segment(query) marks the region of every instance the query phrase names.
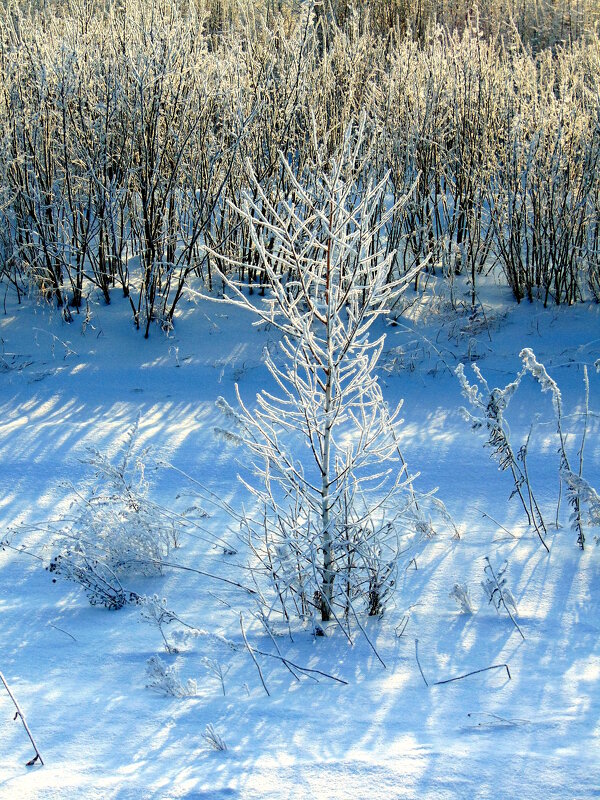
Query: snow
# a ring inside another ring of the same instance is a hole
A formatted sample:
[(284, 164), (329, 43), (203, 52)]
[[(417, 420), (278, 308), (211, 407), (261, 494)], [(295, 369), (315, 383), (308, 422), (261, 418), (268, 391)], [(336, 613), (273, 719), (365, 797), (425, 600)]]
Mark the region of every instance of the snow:
[[(443, 526), (402, 573), (393, 608), (380, 619), (367, 619), (365, 629), (387, 667), (383, 668), (357, 628), (352, 647), (337, 628), (315, 638), (308, 627), (277, 638), (277, 647), (293, 662), (345, 680), (296, 678), (276, 659), (260, 658), (268, 697), (240, 633), (240, 612), (252, 647), (273, 653), (275, 646), (252, 616), (251, 598), (231, 585), (191, 572), (167, 568), (161, 578), (137, 577), (126, 585), (140, 594), (157, 595), (187, 624), (237, 642), (235, 652), (217, 638), (201, 634), (178, 637), (176, 654), (166, 653), (158, 628), (144, 623), (135, 604), (114, 612), (89, 605), (83, 591), (43, 570), (53, 553), (46, 522), (67, 515), (74, 488), (83, 493), (93, 476), (84, 462), (89, 445), (113, 457), (139, 414), (139, 449), (151, 444), (153, 462), (169, 462), (238, 508), (251, 501), (235, 477), (244, 467), (244, 456), (213, 435), (223, 416), (214, 403), (221, 396), (235, 409), (235, 384), (248, 405), (270, 380), (261, 355), (265, 347), (274, 352), (275, 330), (254, 325), (250, 313), (202, 301), (189, 302), (168, 338), (156, 329), (147, 342), (131, 328), (129, 304), (115, 295), (111, 306), (95, 305), (89, 326), (77, 315), (69, 325), (48, 308), (7, 300), (0, 326), (0, 539), (19, 522), (32, 526), (11, 540), (29, 551), (0, 550), (0, 668), (19, 702), (46, 765), (25, 767), (33, 751), (8, 695), (0, 690), (0, 799), (39, 798), (189, 798), (316, 798), (320, 800), (412, 798), (591, 798), (600, 796), (600, 552), (589, 527), (585, 552), (578, 549), (564, 497), (559, 531), (554, 528), (559, 459), (551, 399), (530, 376), (524, 377), (506, 413), (516, 451), (526, 436), (534, 413), (542, 415), (534, 431), (527, 465), (548, 526), (549, 555), (525, 521), (507, 474), (499, 472), (482, 445), (486, 432), (473, 432), (458, 411), (464, 403), (453, 367), (474, 358), (490, 386), (505, 386), (521, 370), (520, 351), (529, 347), (561, 390), (568, 451), (574, 469), (582, 428), (583, 364), (589, 365), (591, 410), (600, 408), (600, 377), (593, 367), (600, 354), (600, 307), (589, 305), (552, 309), (516, 304), (492, 283), (481, 290), (486, 304), (486, 323), (446, 309), (430, 316), (417, 313), (388, 328), (383, 363), (402, 347), (412, 368), (380, 370), (384, 394), (392, 407), (403, 397), (402, 447), (421, 491), (435, 488), (463, 533), (459, 541)], [(169, 558), (182, 565), (239, 581), (245, 552), (225, 555), (214, 539), (236, 542), (236, 526), (216, 507), (207, 508), (209, 515)], [(156, 655), (198, 686), (194, 697), (167, 697), (147, 689), (146, 661)], [(487, 556), (496, 570), (507, 560), (506, 583), (516, 601), (524, 641), (506, 613), (490, 605), (481, 588)], [(166, 508), (178, 508), (195, 486), (168, 467), (153, 469), (148, 463), (151, 498)], [(596, 491), (600, 484), (600, 418), (589, 416), (583, 476)], [(463, 613), (450, 595), (456, 583), (468, 588), (476, 613)], [(227, 751), (211, 750), (204, 737), (207, 724), (223, 737)], [(490, 670), (441, 686), (434, 683), (503, 663), (510, 667)], [(225, 696), (207, 660), (224, 668)]]

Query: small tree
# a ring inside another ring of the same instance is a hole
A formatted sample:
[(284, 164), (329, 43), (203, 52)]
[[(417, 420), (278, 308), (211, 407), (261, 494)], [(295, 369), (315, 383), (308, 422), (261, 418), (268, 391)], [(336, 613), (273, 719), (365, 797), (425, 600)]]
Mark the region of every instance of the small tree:
[[(281, 163), (292, 190), (287, 202), (273, 203), (255, 179), (240, 211), (248, 227), (269, 292), (258, 307), (247, 299), (241, 282), (223, 274), (234, 303), (248, 309), (281, 332), (281, 360), (266, 352), (265, 363), (279, 391), (277, 395), (263, 389), (257, 396), (257, 407), (250, 411), (238, 393), (242, 413), (224, 408), (238, 423), (240, 441), (256, 456), (253, 466), (259, 483), (244, 481), (263, 509), (260, 518), (243, 517), (260, 568), (269, 575), (284, 616), (289, 618), (291, 608), (304, 617), (318, 610), (323, 621), (356, 614), (354, 603), (358, 599), (370, 614), (380, 613), (393, 586), (406, 510), (412, 505), (413, 493), (405, 505), (398, 498), (398, 489), (410, 483), (397, 441), (400, 407), (388, 409), (375, 373), (385, 337), (369, 338), (373, 324), (408, 286), (416, 270), (390, 281), (393, 253), (384, 256), (377, 246), (398, 206), (383, 212), (387, 179), (372, 186), (361, 162), (363, 126), (354, 134), (347, 133), (342, 149), (327, 167), (321, 158), (312, 176), (301, 183), (282, 155)], [(297, 444), (309, 457), (298, 458)]]

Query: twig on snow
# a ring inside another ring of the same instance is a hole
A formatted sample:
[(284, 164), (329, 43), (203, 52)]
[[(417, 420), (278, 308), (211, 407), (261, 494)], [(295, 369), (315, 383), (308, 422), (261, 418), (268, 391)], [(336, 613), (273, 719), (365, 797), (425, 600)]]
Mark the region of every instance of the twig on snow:
[(26, 766), (32, 766), (39, 761), (40, 765), (44, 765), (42, 757), (39, 751), (23, 714), (17, 701), (3, 675), (0, 671), (0, 680), (1, 680), (16, 708), (16, 712), (13, 719), (20, 718), (27, 734), (35, 751), (36, 755), (31, 760), (27, 762)]
[(253, 651), (261, 656), (274, 658), (283, 662), (285, 666), (290, 667), (308, 675), (306, 676), (311, 678), (311, 674), (316, 674), (344, 685), (348, 685), (348, 682), (343, 679), (317, 669), (304, 667), (297, 664), (282, 656), (258, 650)]
[[(467, 677), (494, 669), (502, 668), (506, 669), (509, 681), (512, 677), (508, 665), (503, 663), (504, 664), (498, 664), (472, 671), (462, 675), (440, 681), (437, 681), (432, 684), (433, 686), (442, 685), (461, 680)], [(424, 682), (427, 687), (430, 685), (425, 677), (423, 670), (420, 663), (418, 652), (418, 639), (415, 639), (415, 654), (418, 667)]]
[(494, 669), (502, 668), (506, 669), (507, 675), (509, 680), (511, 680), (511, 674), (508, 665), (504, 663), (500, 664), (494, 665), (488, 667), (472, 671), (462, 675), (436, 682), (432, 685), (442, 685), (446, 684), (463, 679), (470, 676), (484, 672)]
[(70, 637), (73, 641), (77, 642), (77, 638), (67, 631), (51, 623), (48, 623), (49, 627), (54, 628), (54, 629), (59, 631)]
[(270, 693), (266, 685), (262, 672), (261, 668), (251, 647), (247, 639), (243, 623), (243, 617), (240, 613), (240, 626), (245, 645), (256, 667), (261, 681), (267, 695), (270, 696)]
[(426, 686), (427, 686), (428, 688), (429, 684), (424, 674), (419, 660), (418, 649), (418, 640), (419, 639), (415, 638), (415, 653), (417, 664), (419, 668), (420, 673)]

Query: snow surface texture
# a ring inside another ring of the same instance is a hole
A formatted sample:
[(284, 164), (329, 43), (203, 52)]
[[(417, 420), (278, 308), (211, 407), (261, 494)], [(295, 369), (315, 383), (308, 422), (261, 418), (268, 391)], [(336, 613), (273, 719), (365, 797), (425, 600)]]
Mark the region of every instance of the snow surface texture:
[[(600, 308), (587, 306), (552, 310), (515, 305), (490, 286), (486, 322), (476, 325), (463, 315), (407, 320), (389, 328), (381, 382), (390, 405), (405, 397), (402, 448), (422, 491), (436, 487), (463, 535), (441, 528), (403, 573), (393, 609), (381, 619), (368, 619), (366, 628), (387, 668), (381, 666), (358, 629), (353, 647), (338, 633), (313, 637), (310, 627), (272, 642), (251, 615), (252, 600), (234, 587), (192, 572), (165, 568), (160, 577), (138, 576), (126, 587), (161, 602), (195, 630), (172, 621), (163, 630), (176, 652), (167, 653), (159, 627), (147, 624), (134, 604), (115, 611), (90, 606), (80, 588), (44, 571), (53, 553), (45, 523), (67, 515), (75, 490), (84, 493), (93, 476), (84, 462), (87, 446), (114, 456), (139, 414), (139, 448), (151, 445), (154, 461), (168, 461), (238, 508), (249, 499), (235, 479), (244, 456), (212, 434), (220, 423), (217, 396), (235, 405), (235, 382), (248, 404), (268, 378), (260, 353), (275, 344), (273, 330), (252, 327), (249, 314), (202, 302), (182, 317), (169, 339), (155, 332), (147, 343), (131, 329), (126, 301), (95, 307), (89, 325), (77, 317), (69, 326), (45, 309), (11, 305), (0, 319), (0, 537), (19, 522), (36, 526), (11, 540), (44, 560), (9, 549), (0, 552), (0, 667), (22, 708), (46, 765), (24, 767), (34, 753), (6, 692), (0, 692), (0, 798), (10, 800), (33, 798), (189, 798), (297, 798), (387, 800), (394, 798), (600, 798), (600, 550), (589, 527), (585, 552), (579, 551), (564, 497), (559, 531), (553, 526), (558, 484), (558, 454), (551, 400), (532, 379), (524, 379), (507, 412), (515, 450), (527, 435), (533, 414), (541, 413), (528, 453), (528, 471), (547, 519), (549, 555), (524, 520), (509, 479), (482, 448), (485, 433), (473, 433), (458, 411), (465, 402), (453, 370), (459, 361), (476, 360), (491, 386), (504, 386), (520, 371), (519, 352), (529, 346), (561, 389), (565, 419), (576, 434), (567, 441), (575, 464), (581, 426), (584, 363), (590, 370), (591, 409), (600, 408), (600, 377), (592, 367), (600, 352)], [(169, 557), (174, 562), (239, 581), (245, 557), (230, 519), (212, 507)], [(240, 633), (240, 611), (251, 647), (273, 653), (276, 645), (292, 662), (335, 675), (348, 683), (295, 679), (276, 658), (260, 660), (268, 697)], [(515, 617), (526, 639), (481, 589), (487, 557), (503, 574), (518, 611)], [(194, 490), (178, 472), (164, 468), (147, 473), (152, 501), (176, 509), (176, 496)], [(583, 475), (592, 487), (600, 486), (599, 419), (589, 416)], [(149, 658), (156, 668), (187, 690), (181, 698), (147, 688)], [(501, 663), (504, 667), (438, 686), (434, 683)], [(234, 554), (214, 545), (217, 537), (231, 543)]]

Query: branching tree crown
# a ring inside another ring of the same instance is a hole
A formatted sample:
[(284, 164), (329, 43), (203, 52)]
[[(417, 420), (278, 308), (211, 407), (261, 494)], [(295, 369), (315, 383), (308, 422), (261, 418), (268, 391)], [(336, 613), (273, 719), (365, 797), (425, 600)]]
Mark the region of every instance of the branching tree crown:
[[(373, 323), (409, 285), (415, 270), (396, 279), (391, 276), (393, 253), (387, 255), (377, 247), (382, 230), (397, 208), (380, 213), (385, 200), (386, 180), (371, 184), (363, 168), (364, 126), (349, 132), (338, 155), (327, 166), (322, 158), (311, 178), (302, 184), (281, 157), (293, 191), (287, 202), (274, 205), (256, 181), (240, 210), (248, 226), (270, 292), (258, 307), (245, 296), (243, 285), (229, 274), (222, 276), (234, 297), (229, 301), (255, 311), (259, 323), (268, 322), (281, 331), (281, 358), (265, 353), (266, 364), (279, 390), (275, 393), (264, 390), (258, 394), (256, 409), (248, 409), (238, 392), (240, 437), (254, 455), (258, 484), (245, 482), (265, 509), (261, 520), (246, 520), (255, 555), (271, 580), (286, 618), (291, 603), (302, 617), (317, 609), (324, 621), (353, 614), (357, 598), (373, 614), (380, 613), (394, 583), (402, 503), (396, 495), (400, 485), (410, 484), (397, 442), (400, 405), (391, 411), (383, 398), (375, 370), (385, 337), (369, 338)], [(298, 458), (297, 441), (304, 443), (309, 456)]]

